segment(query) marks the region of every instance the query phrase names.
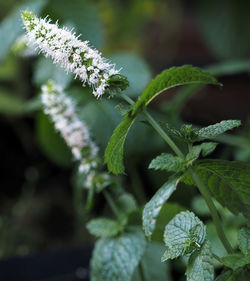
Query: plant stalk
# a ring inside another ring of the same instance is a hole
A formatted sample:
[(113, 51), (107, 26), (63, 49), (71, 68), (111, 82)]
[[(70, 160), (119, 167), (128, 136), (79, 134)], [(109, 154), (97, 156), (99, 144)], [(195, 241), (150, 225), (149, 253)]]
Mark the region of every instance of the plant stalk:
[(110, 207), (113, 212), (117, 217), (118, 218), (120, 218), (120, 212), (114, 201), (107, 190), (104, 190), (103, 193)]
[(199, 176), (195, 169), (192, 167), (190, 167), (189, 170), (192, 177), (200, 192), (204, 198), (208, 206), (211, 213), (212, 218), (214, 223), (219, 237), (224, 246), (228, 253), (232, 253), (234, 251), (233, 250), (229, 242), (226, 237), (222, 227), (221, 224), (219, 216), (215, 206), (211, 198), (209, 191), (208, 191), (206, 186)]

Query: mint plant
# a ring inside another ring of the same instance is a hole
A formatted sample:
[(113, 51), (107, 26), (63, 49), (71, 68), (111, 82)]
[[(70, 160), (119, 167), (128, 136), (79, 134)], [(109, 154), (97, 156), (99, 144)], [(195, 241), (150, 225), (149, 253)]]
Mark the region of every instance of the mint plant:
[[(30, 44), (34, 44), (39, 50), (67, 71), (75, 74), (81, 81), (84, 87), (90, 87), (94, 96), (98, 98), (106, 96), (124, 100), (128, 106), (119, 105), (118, 109), (123, 118), (111, 137), (105, 151), (104, 161), (107, 165), (108, 171), (117, 176), (112, 176), (103, 170), (98, 152), (98, 148), (90, 136), (87, 124), (79, 119), (73, 102), (67, 95), (67, 91), (51, 80), (42, 87), (42, 100), (45, 113), (49, 115), (78, 162), (78, 172), (81, 176), (83, 189), (88, 191), (87, 208), (91, 210), (96, 195), (102, 193), (115, 218), (104, 217), (93, 219), (86, 226), (91, 234), (98, 238), (91, 261), (91, 281), (120, 281), (171, 280), (165, 275), (166, 269), (160, 262), (184, 257), (186, 261), (186, 280), (191, 281), (205, 281), (250, 280), (250, 231), (249, 226), (239, 229), (238, 248), (233, 248), (224, 231), (219, 214), (215, 205), (214, 199), (235, 214), (242, 213), (248, 226), (250, 216), (250, 166), (243, 162), (214, 159), (199, 159), (209, 155), (215, 150), (218, 143), (213, 141), (220, 135), (241, 125), (240, 120), (224, 120), (219, 123), (202, 128), (197, 128), (189, 124), (174, 129), (170, 124), (162, 124), (154, 118), (148, 110), (148, 106), (154, 98), (171, 88), (182, 86), (207, 85), (222, 86), (212, 74), (199, 68), (188, 65), (167, 69), (153, 79), (135, 102), (122, 91), (128, 87), (128, 82), (111, 63), (104, 59), (99, 52), (91, 48), (88, 42), (82, 42), (66, 28), (60, 28), (46, 19), (39, 19), (32, 12), (24, 11), (22, 17)], [(140, 212), (140, 207), (132, 194), (128, 193), (117, 175), (125, 174), (126, 168), (124, 161), (124, 145), (129, 131), (139, 116), (143, 116), (144, 120), (149, 124), (171, 149), (173, 153), (162, 152), (149, 163), (149, 169), (165, 171), (168, 176), (168, 180), (143, 207), (142, 216), (142, 226), (134, 219)], [(165, 245), (149, 242), (155, 230), (161, 210), (181, 183), (195, 186), (203, 197), (208, 207), (219, 238), (228, 255), (220, 257), (214, 254), (207, 235), (206, 226), (192, 211), (187, 210), (175, 215), (166, 225), (162, 241)], [(215, 261), (224, 267), (223, 271), (215, 278), (214, 267)], [(181, 149), (175, 140), (180, 141), (186, 145), (186, 150)], [(149, 269), (150, 263), (154, 265), (154, 269)]]

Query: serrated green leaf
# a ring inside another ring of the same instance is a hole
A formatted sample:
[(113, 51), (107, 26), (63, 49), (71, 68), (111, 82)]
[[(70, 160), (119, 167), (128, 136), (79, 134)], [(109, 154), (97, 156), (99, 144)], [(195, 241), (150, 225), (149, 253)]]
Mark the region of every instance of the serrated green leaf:
[(130, 281), (132, 277), (133, 273), (139, 262), (143, 254), (145, 249), (146, 243), (143, 233), (138, 229), (133, 229), (133, 231), (123, 233), (123, 234), (117, 237), (109, 238), (102, 238), (96, 243), (95, 247), (91, 261), (91, 281)]
[(138, 114), (140, 112), (158, 95), (168, 89), (178, 86), (190, 84), (209, 84), (220, 85), (216, 79), (208, 72), (189, 65), (185, 65), (180, 67), (173, 67), (164, 71), (154, 78), (148, 85), (143, 92), (134, 106), (132, 113), (133, 116)]
[(157, 243), (148, 243), (145, 251), (140, 263), (140, 265), (143, 271), (144, 279), (142, 280), (139, 267), (137, 268), (133, 276), (133, 277), (132, 281), (169, 281), (173, 279), (170, 276), (169, 268), (168, 263), (161, 263), (160, 259), (165, 249), (163, 244)]
[(166, 226), (164, 234), (164, 241), (167, 249), (162, 258), (162, 262), (168, 259), (173, 259), (186, 254), (192, 253), (195, 249), (200, 248), (204, 241), (206, 236), (206, 229), (204, 225), (192, 212), (186, 211), (187, 212), (182, 212), (174, 217)]
[(108, 168), (109, 171), (115, 174), (120, 174), (124, 173), (123, 155), (124, 145), (124, 144), (127, 134), (135, 119), (129, 116), (129, 114), (126, 114), (119, 126), (114, 130), (113, 134), (110, 139), (107, 147), (105, 151), (105, 163), (107, 164)]
[(209, 241), (205, 241), (201, 248), (192, 254), (189, 259), (187, 269), (186, 271), (187, 281), (214, 281), (214, 277), (213, 258), (211, 248)]
[(197, 138), (196, 140), (200, 141), (201, 140), (210, 139), (215, 137), (227, 131), (240, 126), (241, 125), (241, 121), (237, 120), (224, 120), (219, 123), (217, 123), (201, 129), (196, 132)]
[(250, 227), (245, 227), (241, 229), (240, 230), (238, 234), (239, 246), (239, 247), (242, 253), (244, 253), (246, 255), (250, 255)]
[(175, 190), (180, 178), (179, 176), (174, 176), (165, 183), (155, 194), (148, 203), (144, 206), (142, 221), (143, 219), (143, 228), (146, 236), (151, 236), (155, 228), (157, 218), (163, 205)]
[(122, 229), (121, 225), (116, 221), (108, 218), (97, 218), (99, 219), (94, 219), (87, 223), (86, 227), (91, 234), (97, 237), (111, 237), (117, 235)]
[(185, 170), (186, 166), (185, 164), (186, 164), (185, 160), (180, 157), (176, 156), (171, 155), (173, 154), (162, 153), (162, 154), (158, 156), (152, 160), (149, 166), (150, 169), (160, 170), (164, 170), (176, 172), (180, 172)]
[(221, 263), (230, 268), (234, 270), (234, 271), (239, 268), (244, 266), (250, 263), (250, 256), (246, 256), (242, 254), (238, 253), (234, 253), (236, 254), (230, 254), (226, 256), (220, 258)]
[(204, 157), (213, 152), (217, 145), (217, 143), (211, 142), (207, 142), (199, 145), (194, 145), (189, 152), (186, 157), (186, 162), (187, 160), (188, 164), (192, 164), (195, 160), (197, 160), (200, 154), (201, 153)]
[[(196, 166), (196, 170), (203, 181), (208, 187), (213, 197), (223, 206), (227, 207), (231, 211), (236, 214), (240, 212), (248, 219), (250, 219), (250, 165), (242, 162), (234, 161), (227, 161), (217, 159), (219, 160), (202, 160), (198, 162)], [(183, 179), (184, 182), (188, 184), (194, 184), (190, 176), (185, 176)]]

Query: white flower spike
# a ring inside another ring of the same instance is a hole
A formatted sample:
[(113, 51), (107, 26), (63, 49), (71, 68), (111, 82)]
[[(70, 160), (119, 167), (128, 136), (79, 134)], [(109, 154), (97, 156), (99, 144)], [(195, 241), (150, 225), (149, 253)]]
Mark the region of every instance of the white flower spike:
[(77, 117), (76, 112), (75, 105), (71, 98), (66, 95), (61, 88), (52, 81), (48, 81), (48, 83), (42, 86), (42, 102), (44, 106), (44, 112), (49, 115), (52, 120), (54, 124), (56, 129), (60, 132), (65, 141), (70, 148), (75, 159), (76, 160), (80, 161), (79, 172), (84, 173), (88, 173), (91, 168), (95, 168), (97, 165), (98, 152), (98, 148), (95, 143), (91, 139), (90, 134), (88, 128), (84, 122)]
[(106, 59), (102, 58), (101, 53), (94, 49), (89, 47), (88, 41), (80, 41), (77, 36), (66, 28), (59, 28), (57, 23), (52, 25), (51, 22), (48, 18), (43, 19), (37, 18), (33, 12), (25, 11), (22, 13), (22, 17), (27, 34), (29, 45), (34, 46), (47, 57), (51, 57), (54, 63), (58, 64), (68, 72), (72, 72), (83, 82), (83, 86), (88, 85), (93, 88), (93, 94), (98, 98), (102, 96), (106, 90), (114, 88), (119, 88), (122, 90), (126, 88), (128, 84), (126, 78), (119, 74), (119, 71), (115, 70), (114, 65), (109, 63)]

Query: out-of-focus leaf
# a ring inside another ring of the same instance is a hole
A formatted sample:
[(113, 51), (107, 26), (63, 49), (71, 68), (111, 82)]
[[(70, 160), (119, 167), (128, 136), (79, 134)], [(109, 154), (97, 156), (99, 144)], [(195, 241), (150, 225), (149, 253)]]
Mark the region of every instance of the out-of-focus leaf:
[(55, 129), (52, 122), (51, 122), (47, 116), (41, 113), (37, 115), (37, 121), (36, 126), (38, 142), (42, 150), (47, 157), (52, 161), (58, 165), (63, 166), (69, 166), (72, 162), (72, 156), (71, 152), (66, 144), (60, 135)]
[(87, 223), (86, 227), (92, 235), (94, 235), (97, 237), (110, 237), (114, 236), (119, 233), (122, 229), (122, 227), (119, 223), (114, 220), (107, 218), (96, 218), (98, 219), (94, 219)]
[(0, 89), (0, 113), (2, 113), (8, 115), (19, 115), (23, 113), (24, 111), (25, 104), (23, 100), (18, 97), (13, 95), (13, 94)]
[(242, 252), (243, 253), (250, 256), (250, 227), (245, 227), (241, 229), (240, 230), (238, 236), (239, 243), (239, 247)]
[(149, 82), (152, 76), (151, 73), (150, 69), (148, 65), (145, 60), (144, 60), (140, 57), (134, 54), (126, 53), (121, 53), (108, 57), (112, 61), (111, 62), (116, 64), (116, 69), (121, 69), (120, 73), (128, 78), (129, 83), (129, 87), (124, 91), (124, 93), (129, 95), (130, 96), (137, 96), (141, 94), (141, 93)]
[(76, 32), (82, 34), (80, 39), (84, 41), (86, 40), (90, 41), (90, 44), (99, 49), (103, 44), (104, 39), (103, 36), (103, 30), (101, 24), (100, 18), (97, 11), (96, 7), (93, 2), (88, 0), (82, 1), (83, 0), (65, 1), (58, 0), (54, 0), (50, 2), (49, 8), (50, 16), (54, 17), (55, 20), (59, 19), (61, 23), (61, 21), (74, 23), (76, 28)]
[(235, 270), (248, 264), (250, 264), (250, 256), (246, 256), (242, 254), (238, 253), (233, 253), (235, 254), (230, 254), (225, 256), (221, 258), (220, 259), (221, 262), (226, 266), (234, 270)]
[(199, 26), (208, 45), (217, 57), (222, 58), (241, 58), (249, 54), (250, 46), (250, 41), (248, 29), (246, 27), (250, 25), (249, 11), (250, 7), (250, 1), (221, 0), (220, 1), (214, 0), (210, 0), (208, 1), (198, 1), (198, 14), (200, 23)]
[(53, 64), (52, 60), (47, 58), (41, 57), (36, 63), (35, 67), (35, 71), (34, 75), (33, 80), (37, 86), (41, 86), (41, 85), (46, 83), (49, 79), (53, 79), (52, 80), (63, 88), (66, 88), (69, 84), (73, 77), (74, 76), (70, 73), (67, 74), (64, 69), (61, 68), (57, 65)]
[(45, 0), (38, 0), (36, 1), (32, 1), (22, 4), (15, 9), (8, 17), (4, 19), (0, 26), (0, 61), (2, 61), (5, 56), (10, 49), (10, 47), (14, 42), (18, 36), (22, 33), (22, 24), (21, 20), (20, 13), (23, 10), (30, 9), (28, 10), (35, 12), (33, 13), (39, 14), (39, 13), (46, 4), (48, 2)]

